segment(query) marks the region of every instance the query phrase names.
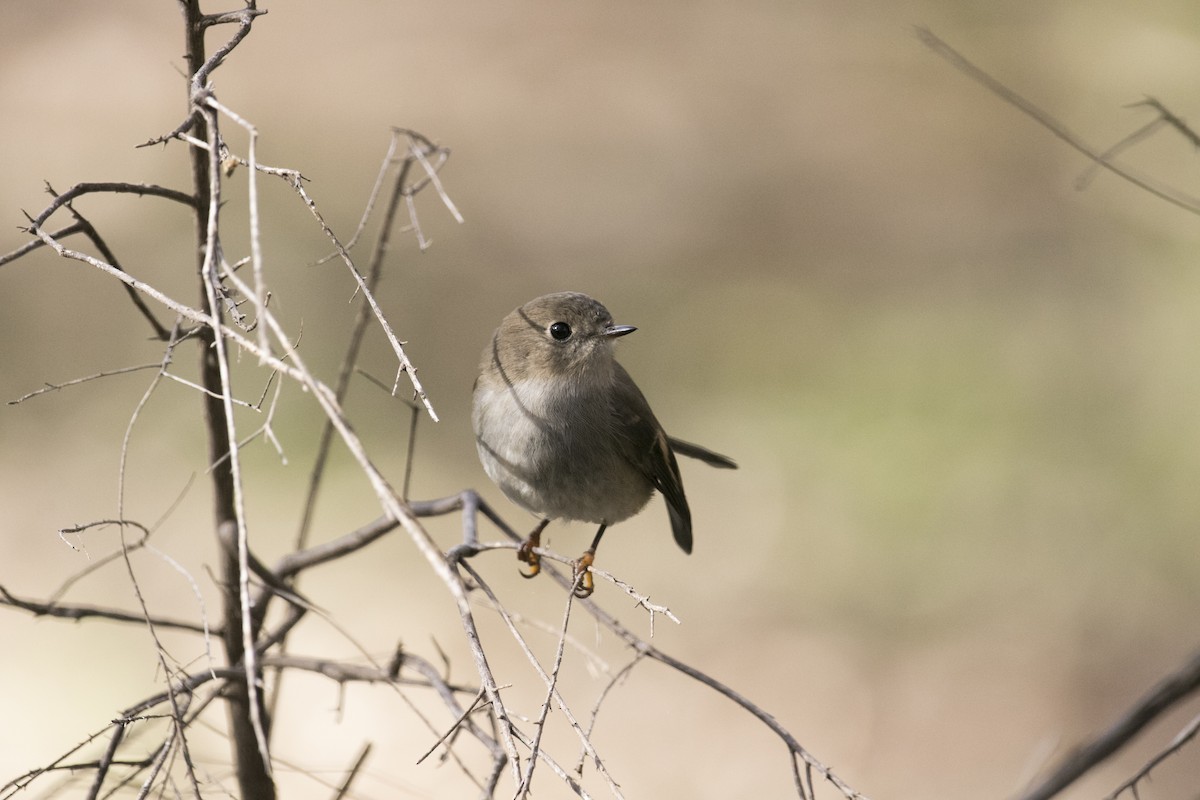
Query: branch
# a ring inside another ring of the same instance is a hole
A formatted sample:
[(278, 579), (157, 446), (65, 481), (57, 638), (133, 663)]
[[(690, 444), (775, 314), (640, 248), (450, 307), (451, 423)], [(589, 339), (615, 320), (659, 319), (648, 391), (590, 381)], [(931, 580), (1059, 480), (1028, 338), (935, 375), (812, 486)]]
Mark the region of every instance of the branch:
[[(218, 537), (223, 537), (232, 528), (236, 533), (236, 611), (241, 613), (238, 625), (240, 657), (245, 661), (247, 678), (245, 686), (250, 724), (261, 764), (263, 784), (272, 781), (272, 770), (262, 703), (260, 673), (256, 663), (255, 639), (249, 590), (248, 537), (244, 491), (235, 422), (231, 372), (225, 336), (213, 335), (214, 351), (204, 355), (209, 366), (205, 371), (206, 388), (220, 391), (219, 413), (223, 423), (216, 424), (216, 407), (210, 400), (210, 431), (212, 449), (226, 448), (228, 474), (214, 483), (219, 494)], [(209, 316), (207, 323), (214, 333), (221, 328), (221, 306), (217, 296), (219, 248), (218, 221), (221, 166), (217, 157), (218, 127), (217, 111), (206, 108), (203, 113), (209, 146), (208, 173), (210, 202), (207, 211), (207, 230), (200, 273), (201, 284), (206, 294)], [(252, 17), (247, 17), (235, 36), (223, 49), (227, 52), (248, 33)], [(231, 608), (226, 623), (228, 650), (233, 631), (229, 621), (234, 612)], [(198, 91), (201, 73), (193, 77), (193, 92)], [(214, 67), (220, 61), (216, 55), (209, 62)], [(225, 579), (234, 578), (230, 570), (226, 570)], [(212, 360), (216, 367), (215, 374), (211, 367)]]
[(181, 191), (152, 184), (141, 184), (122, 182), (87, 182), (77, 184), (60, 194), (55, 195), (51, 203), (37, 217), (31, 218), (29, 232), (42, 227), (46, 221), (58, 209), (68, 204), (78, 197), (93, 193), (134, 194), (138, 196), (156, 196), (175, 201), (197, 211), (199, 207), (196, 197)]
[[(848, 800), (868, 800), (866, 796), (855, 790), (809, 752), (770, 714), (735, 690), (703, 672), (665, 653), (633, 633), (590, 598), (578, 601), (597, 621), (625, 642), (637, 652), (666, 665), (703, 684), (729, 699), (755, 717), (785, 743), (791, 753), (831, 784)], [(573, 590), (574, 580), (543, 561), (543, 572), (550, 575), (559, 585), (569, 592)], [(798, 772), (793, 769), (799, 797), (806, 797)], [(521, 541), (521, 537), (505, 527), (505, 533), (515, 542)]]
[[(366, 279), (367, 290), (372, 293), (377, 288), (381, 275), (399, 205), (399, 199), (403, 193), (412, 161), (409, 157), (403, 163), (396, 177), (391, 196), (374, 250), (370, 258)], [(296, 540), (296, 550), (306, 548), (315, 508), (316, 500), (335, 431), (333, 426), (327, 419), (321, 433), (305, 499), (304, 509)], [(357, 309), (335, 385), (335, 399), (344, 404), (358, 360), (359, 353), (371, 316), (370, 304), (365, 299)], [(367, 202), (364, 213), (354, 234), (342, 250), (347, 253), (354, 245), (365, 226), (397, 147), (398, 135), (393, 132), (388, 149)], [(340, 254), (336, 251), (329, 259)]]
[[(81, 604), (66, 605), (36, 601), (18, 597), (0, 584), (0, 604), (28, 611), (37, 616), (48, 616), (76, 620), (92, 618), (107, 619), (113, 621), (143, 625), (147, 624), (147, 616), (110, 608)], [(204, 626), (191, 622), (155, 616), (151, 616), (148, 621), (156, 627), (179, 630), (202, 634), (206, 632)]]
[(8, 405), (16, 405), (37, 396), (71, 386), (106, 377), (150, 369), (157, 369), (161, 368), (161, 363), (150, 363), (101, 372), (80, 378), (70, 380), (60, 384), (46, 383), (43, 388), (26, 394), (16, 399), (8, 401)]
[(1136, 800), (1138, 797), (1137, 786), (1142, 780), (1147, 778), (1152, 770), (1169, 757), (1179, 751), (1200, 732), (1200, 716), (1197, 716), (1182, 730), (1176, 736), (1169, 745), (1157, 754), (1148, 762), (1132, 777), (1104, 799), (1107, 800), (1115, 800), (1120, 794), (1130, 789)]
[(915, 31), (918, 38), (937, 55), (941, 57), (961, 72), (1025, 114), (1033, 119), (1057, 137), (1101, 167), (1169, 203), (1194, 214), (1200, 214), (1200, 200), (1168, 187), (1161, 186), (1109, 160), (1106, 155), (1089, 146), (1050, 115), (987, 73), (926, 28), (918, 27)]
[[(269, 800), (276, 798), (258, 682), (262, 675), (256, 668), (249, 591), (247, 531), (238, 458), (226, 338), (218, 287), (221, 252), (217, 225), (221, 201), (221, 169), (217, 113), (205, 104), (211, 92), (207, 77), (249, 33), (256, 14), (256, 0), (247, 0), (235, 32), (210, 56), (206, 58), (206, 19), (197, 0), (178, 0), (183, 13), (187, 68), (190, 76), (186, 94), (193, 135), (189, 139), (204, 143), (189, 146), (192, 186), (196, 198), (195, 219), (196, 268), (203, 308), (197, 320), (201, 325), (200, 381), (208, 391), (221, 394), (220, 402), (209, 396), (203, 399), (210, 461), (216, 465), (210, 473), (214, 504), (214, 526), (217, 539), (237, 538), (236, 558), (226, 554), (221, 560), (220, 571), (224, 594), (224, 641), (227, 660), (234, 663), (245, 660), (247, 674), (244, 683), (230, 687), (229, 717), (235, 767), (242, 797)], [(227, 454), (229, 460), (217, 464)]]
[(1021, 800), (1048, 800), (1066, 788), (1078, 778), (1106, 759), (1130, 741), (1146, 726), (1200, 688), (1200, 652), (1177, 671), (1165, 678), (1108, 729), (1063, 758), (1057, 767), (1038, 784), (1021, 796)]
[[(618, 784), (608, 771), (583, 727), (577, 720), (557, 687), (557, 674), (548, 674), (534, 655), (506, 609), (489, 586), (466, 560), (457, 562), (457, 566), (466, 572), (491, 601), (510, 634), (547, 688), (547, 693), (559, 707), (579, 739), (582, 746), (608, 784), (611, 792), (619, 800), (623, 797)], [(535, 735), (534, 741), (526, 741), (531, 750), (531, 759), (545, 754), (538, 746), (540, 733)], [(519, 781), (518, 796), (529, 787), (527, 782), (533, 771), (529, 770)], [(569, 616), (574, 586), (572, 582), (569, 588), (566, 614)], [(561, 637), (558, 650), (560, 663), (562, 648)], [(549, 710), (544, 706), (544, 712)]]
[[(46, 246), (46, 242), (39, 239), (32, 239), (27, 243), (0, 257), (0, 267), (17, 260), (30, 252)], [(55, 239), (65, 238), (69, 236), (82, 231), (83, 227), (80, 223), (76, 222), (59, 230), (50, 235)]]
[[(69, 202), (67, 208), (76, 221), (78, 225), (82, 226), (82, 232), (92, 242), (103, 257), (117, 269), (124, 271), (117, 260), (114, 254), (89, 220), (83, 217)], [(165, 341), (169, 338), (170, 332), (156, 319), (139, 294), (126, 284), (124, 288), (135, 307), (150, 324), (157, 339)]]
[[(306, 569), (336, 560), (365, 547), (398, 526), (398, 521), (389, 516), (381, 516), (357, 529), (338, 538), (303, 550), (294, 551), (283, 556), (276, 564), (272, 572), (281, 579), (289, 579)], [(410, 501), (409, 507), (414, 517), (428, 517), (442, 515), (463, 509), (473, 500), (482, 506), (482, 502), (471, 489), (462, 493), (428, 501)], [(486, 513), (493, 513), (489, 507)]]

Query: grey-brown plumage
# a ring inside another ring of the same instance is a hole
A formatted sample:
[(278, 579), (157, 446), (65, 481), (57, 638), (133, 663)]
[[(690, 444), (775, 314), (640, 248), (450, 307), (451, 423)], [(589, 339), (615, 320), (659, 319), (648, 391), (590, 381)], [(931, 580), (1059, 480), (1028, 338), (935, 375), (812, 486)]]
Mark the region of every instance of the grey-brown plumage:
[[(701, 459), (717, 467), (736, 467), (729, 458), (667, 436), (635, 382), (613, 356), (614, 339), (634, 331), (634, 327), (615, 325), (606, 307), (583, 293), (556, 293), (537, 298), (508, 314), (495, 332), (482, 357), (473, 397), (473, 423), (479, 456), (488, 475), (512, 501), (544, 519), (578, 520), (601, 525), (596, 543), (607, 526), (621, 521), (642, 510), (656, 489), (666, 501), (675, 540), (686, 553), (692, 550), (691, 518), (675, 453)], [(535, 542), (523, 551), (530, 554)]]

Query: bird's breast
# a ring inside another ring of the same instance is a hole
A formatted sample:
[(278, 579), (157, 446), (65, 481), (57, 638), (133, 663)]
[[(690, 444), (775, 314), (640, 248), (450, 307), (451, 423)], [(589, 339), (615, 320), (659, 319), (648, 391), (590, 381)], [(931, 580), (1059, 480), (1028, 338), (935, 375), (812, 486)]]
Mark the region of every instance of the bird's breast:
[(512, 501), (541, 516), (611, 524), (631, 516), (644, 506), (653, 492), (650, 482), (627, 458), (605, 393), (582, 391), (576, 384), (571, 391), (561, 391), (550, 382), (532, 379), (508, 383), (501, 387), (477, 386), (474, 399), (473, 420), (480, 458), (489, 476)]

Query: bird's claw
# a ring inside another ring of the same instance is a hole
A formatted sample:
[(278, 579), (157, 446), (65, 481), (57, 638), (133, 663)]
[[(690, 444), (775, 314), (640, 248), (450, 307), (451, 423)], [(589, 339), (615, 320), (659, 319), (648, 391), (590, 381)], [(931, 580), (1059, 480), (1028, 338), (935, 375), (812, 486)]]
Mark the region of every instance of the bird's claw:
[(537, 576), (540, 572), (540, 556), (534, 552), (535, 543), (527, 539), (519, 548), (517, 556), (519, 561), (529, 566), (529, 570), (518, 569), (519, 573), (525, 578), (532, 578)]
[(594, 560), (594, 551), (588, 549), (573, 565), (573, 594), (576, 598), (586, 599), (594, 592), (594, 585), (593, 576), (589, 569), (592, 565)]

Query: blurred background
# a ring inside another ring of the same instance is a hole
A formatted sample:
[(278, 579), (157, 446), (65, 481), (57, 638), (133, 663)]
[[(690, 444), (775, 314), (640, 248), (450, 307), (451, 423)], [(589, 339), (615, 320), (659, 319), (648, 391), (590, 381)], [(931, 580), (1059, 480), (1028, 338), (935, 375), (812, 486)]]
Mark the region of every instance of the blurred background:
[[(1196, 116), (1200, 23), (1192, 3), (1046, 2), (469, 2), (274, 3), (214, 80), (218, 98), (259, 127), (261, 162), (299, 169), (331, 226), (347, 239), (360, 216), (394, 124), (416, 129), (454, 150), (441, 178), (466, 220), (458, 226), (430, 194), (418, 200), (428, 251), (407, 235), (394, 247), (379, 294), (443, 421), (420, 423), (411, 496), (425, 499), (477, 487), (520, 529), (532, 523), (492, 488), (475, 459), (468, 405), (479, 353), (502, 315), (535, 295), (567, 288), (592, 293), (639, 333), (621, 341), (620, 355), (671, 432), (738, 458), (736, 474), (683, 464), (696, 523), (696, 553), (686, 558), (672, 543), (661, 500), (608, 535), (599, 564), (673, 609), (683, 624), (656, 621), (654, 644), (748, 694), (861, 793), (878, 798), (1012, 797), (1059, 754), (1112, 721), (1200, 643), (1196, 523), (1200, 515), (1200, 320), (1199, 219), (1105, 173), (1079, 191), (1088, 161), (925, 49), (912, 30), (923, 24), (1102, 151), (1152, 118), (1126, 106), (1153, 94), (1183, 118)], [(26, 241), (18, 227), (48, 203), (43, 187), (112, 179), (189, 186), (184, 148), (134, 146), (177, 126), (186, 108), (180, 16), (173, 2), (7, 2), (0, 37), (0, 252)], [(119, 545), (112, 527), (61, 540), (58, 528), (116, 516), (120, 441), (152, 374), (143, 371), (0, 407), (0, 584), (19, 596), (42, 597)], [(644, 663), (608, 697), (596, 727), (596, 745), (628, 797), (781, 797), (792, 792), (785, 748), (732, 704), (659, 665)], [(162, 684), (145, 630), (98, 621), (76, 624), (0, 609), (0, 779), (46, 764)], [(0, 269), (0, 397), (9, 402), (45, 384), (161, 359), (160, 347), (112, 278), (41, 252)], [(173, 383), (159, 388), (132, 431), (124, 514), (155, 529), (134, 566), (152, 609), (190, 619), (216, 608), (204, 440), (196, 394)], [(336, 784), (364, 740), (377, 743), (357, 797), (475, 797), (454, 766), (412, 765), (436, 738), (391, 691), (298, 677), (286, 684), (276, 745), (286, 797), (329, 796), (301, 767)], [(432, 658), (445, 649), (454, 679), (474, 680), (452, 603), (404, 536), (308, 576), (301, 588), (381, 660), (397, 645)], [(354, 310), (351, 281), (340, 264), (313, 265), (330, 247), (286, 185), (263, 180), (264, 250), (274, 307), (297, 333), (308, 365), (332, 382)], [(246, 450), (252, 545), (268, 563), (292, 547), (321, 417), (309, 398), (287, 385), (273, 422), (288, 463), (260, 440)], [(78, 201), (129, 271), (188, 303), (195, 299), (191, 221), (178, 209), (149, 199), (96, 197)], [(394, 485), (402, 483), (409, 412), (363, 380), (347, 404), (357, 429)], [(328, 540), (377, 516), (375, 499), (343, 451), (335, 453), (312, 537)], [(1064, 797), (1102, 797), (1134, 772), (1200, 709), (1195, 703), (1174, 712)], [(526, 617), (558, 626), (564, 598), (549, 580), (521, 582), (508, 552), (479, 558), (479, 568)], [(1121, 157), (1138, 170), (1197, 194), (1193, 148), (1166, 131)], [(499, 676), (524, 714), (536, 714), (541, 685), (492, 617), (480, 611)], [(1200, 771), (1195, 745), (1157, 769), (1142, 798), (1194, 798)], [(63, 600), (134, 608), (128, 577), (118, 562), (72, 586)], [(294, 643), (297, 653), (363, 660), (331, 626), (310, 619)], [(610, 679), (571, 653), (562, 691), (585, 713)], [(230, 260), (246, 255), (245, 170), (233, 177), (224, 218)], [(571, 633), (615, 673), (631, 656), (579, 615)], [(213, 781), (227, 777), (228, 748), (197, 733), (196, 756)], [(649, 624), (615, 588), (601, 584), (596, 597), (644, 636)], [(548, 544), (573, 556), (591, 537), (588, 526), (555, 526)], [(387, 343), (373, 331), (362, 367), (390, 382)], [(553, 740), (569, 769), (575, 747), (557, 711)], [(453, 517), (429, 523), (438, 542), (452, 547), (461, 525)], [(257, 399), (265, 377), (243, 358), (243, 397)], [(197, 641), (170, 638), (177, 659), (205, 664)], [(182, 347), (174, 369), (194, 376), (195, 350)], [(555, 636), (531, 628), (533, 645), (552, 655)], [(538, 797), (568, 796), (546, 773)], [(245, 154), (245, 135), (226, 123), (230, 145)]]

